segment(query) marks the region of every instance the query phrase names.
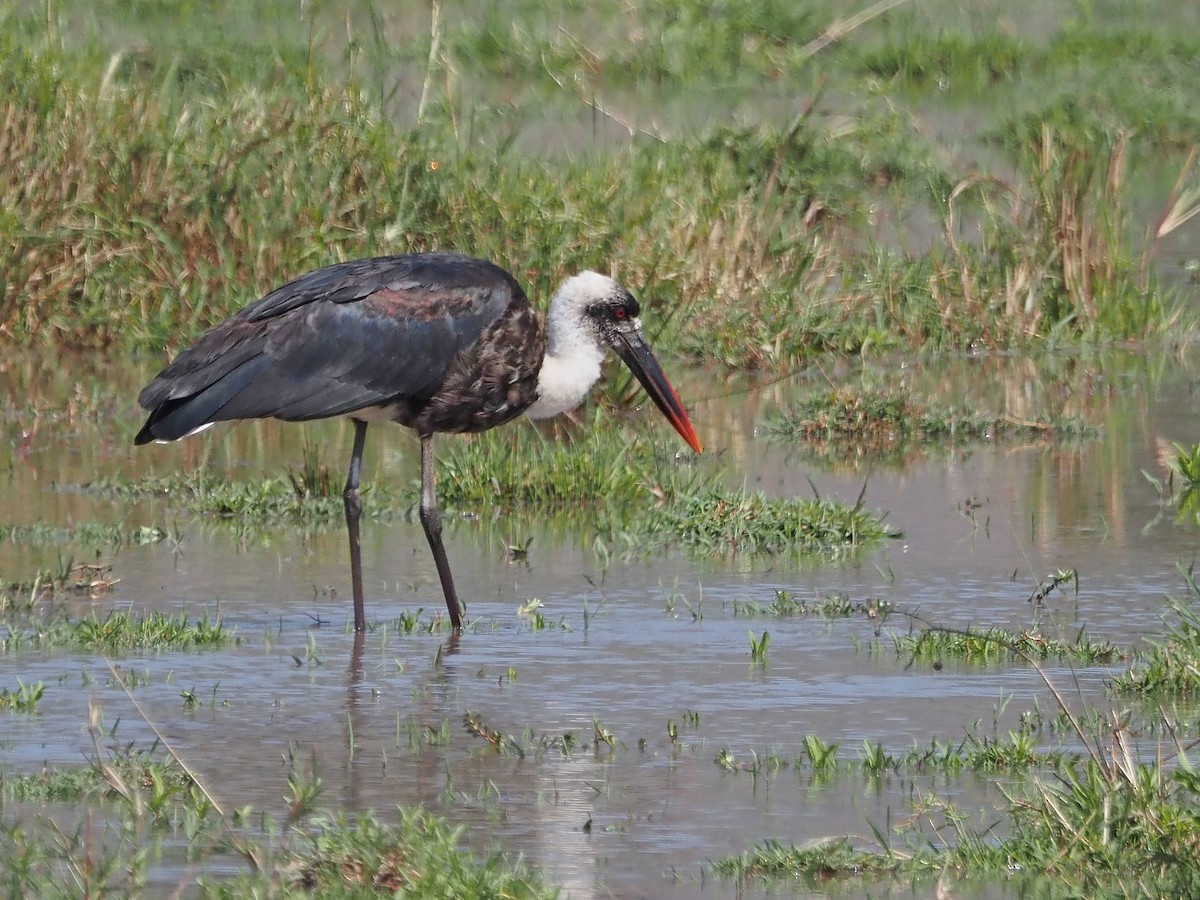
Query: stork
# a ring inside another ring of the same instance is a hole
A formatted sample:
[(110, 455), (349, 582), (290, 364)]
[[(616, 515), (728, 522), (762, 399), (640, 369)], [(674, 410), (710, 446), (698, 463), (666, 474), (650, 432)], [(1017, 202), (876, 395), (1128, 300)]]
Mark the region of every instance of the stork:
[(615, 350), (682, 438), (698, 453), (703, 449), (685, 411), (642, 333), (639, 303), (629, 291), (610, 278), (589, 270), (565, 280), (552, 300), (544, 330), (519, 283), (507, 271), (487, 261), (453, 253), (420, 253), (347, 261), (315, 270), (273, 291), (216, 326), (180, 354), (139, 394), (138, 402), (150, 414), (134, 440), (137, 445), (178, 440), (222, 421), (265, 418), (299, 421), (345, 416), (354, 424), (354, 439), (343, 497), (349, 542), (355, 632), (365, 632), (359, 523), (362, 507), (358, 488), (368, 423), (390, 420), (413, 429), (420, 439), (422, 484), (419, 517), (432, 552), (453, 629), (461, 632), (464, 616), (443, 545), (435, 487), (434, 434), (482, 432), (524, 414), (534, 419), (553, 416), (576, 407), (599, 378), (605, 347)]

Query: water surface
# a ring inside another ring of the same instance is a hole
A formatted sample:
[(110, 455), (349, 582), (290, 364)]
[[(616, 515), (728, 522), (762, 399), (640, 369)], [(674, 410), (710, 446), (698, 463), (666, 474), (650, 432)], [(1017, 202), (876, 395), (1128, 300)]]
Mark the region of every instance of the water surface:
[[(794, 844), (845, 833), (869, 844), (872, 828), (904, 817), (916, 792), (936, 793), (994, 820), (1000, 797), (990, 779), (973, 775), (815, 778), (804, 764), (803, 738), (814, 733), (853, 759), (867, 740), (898, 754), (917, 744), (1005, 733), (1034, 702), (1053, 708), (1040, 675), (1024, 666), (912, 665), (895, 655), (890, 637), (914, 626), (906, 619), (745, 618), (734, 613), (746, 600), (767, 604), (778, 590), (816, 599), (839, 591), (860, 602), (874, 597), (942, 625), (1040, 629), (1069, 638), (1080, 629), (1128, 647), (1160, 631), (1165, 594), (1183, 594), (1176, 565), (1193, 559), (1198, 528), (1166, 508), (1144, 472), (1163, 479), (1166, 447), (1200, 441), (1192, 358), (1114, 351), (1092, 356), (959, 358), (915, 364), (817, 368), (765, 386), (707, 371), (677, 378), (708, 453), (695, 464), (719, 468), (729, 482), (777, 496), (834, 496), (882, 511), (904, 537), (837, 564), (790, 558), (698, 558), (679, 551), (649, 558), (597, 555), (585, 524), (547, 523), (518, 509), (498, 521), (456, 517), (447, 524), (447, 549), (474, 627), (459, 640), (376, 627), (354, 666), (345, 539), (341, 523), (301, 527), (285, 523), (252, 532), (177, 512), (167, 501), (115, 501), (84, 487), (100, 477), (125, 478), (203, 466), (241, 479), (300, 464), (306, 438), (335, 466), (349, 455), (349, 426), (249, 423), (170, 446), (131, 447), (140, 420), (133, 399), (153, 364), (114, 368), (96, 358), (70, 358), (54, 368), (16, 357), (3, 365), (5, 443), (0, 498), (7, 523), (160, 525), (176, 540), (117, 549), (25, 542), (0, 543), (0, 573), (16, 581), (68, 554), (101, 556), (119, 582), (102, 598), (72, 600), (77, 613), (112, 608), (220, 614), (242, 643), (220, 652), (141, 654), (113, 661), (139, 676), (135, 708), (100, 657), (70, 652), (0, 656), (0, 686), (43, 681), (46, 694), (34, 715), (1, 714), (0, 770), (19, 773), (80, 764), (94, 752), (86, 728), (92, 703), (118, 728), (113, 743), (151, 745), (154, 726), (228, 809), (251, 804), (283, 819), (290, 758), (323, 779), (320, 807), (349, 813), (422, 803), (468, 829), (473, 847), (521, 852), (573, 897), (728, 896), (736, 891), (705, 868), (708, 861), (772, 838)], [(1077, 416), (1096, 428), (1094, 436), (1066, 441), (1028, 439), (913, 448), (898, 462), (815, 460), (801, 448), (766, 439), (758, 425), (800, 393), (826, 383), (905, 387), (922, 400), (967, 406), (1018, 420)], [(386, 624), (404, 610), (443, 608), (420, 525), (401, 519), (363, 524), (368, 619)], [(412, 486), (417, 476), (416, 442), (399, 428), (374, 427), (368, 438), (367, 479)], [(1103, 699), (1108, 670), (1051, 665), (1046, 673), (1079, 704)], [(1040, 581), (1061, 568), (1078, 570), (1080, 589), (1029, 602)], [(466, 715), (522, 744), (526, 755), (499, 754), (463, 724)], [(772, 634), (766, 666), (751, 664), (748, 632)], [(194, 870), (166, 865), (156, 875), (165, 886), (194, 877)], [(854, 893), (853, 886), (800, 885), (800, 893)], [(528, 562), (514, 562), (505, 547), (531, 539)], [(730, 772), (713, 761), (726, 749), (746, 768)], [(539, 598), (544, 630), (518, 609)], [(237, 871), (235, 859), (214, 859), (207, 871)], [(755, 758), (787, 764), (747, 771)], [(595, 741), (597, 722), (615, 742)]]

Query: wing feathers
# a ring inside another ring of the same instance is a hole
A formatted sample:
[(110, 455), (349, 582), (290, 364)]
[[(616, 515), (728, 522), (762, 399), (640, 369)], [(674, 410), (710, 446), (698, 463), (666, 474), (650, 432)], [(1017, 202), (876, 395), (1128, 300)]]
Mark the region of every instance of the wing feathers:
[(436, 393), (459, 354), (476, 343), (481, 333), (514, 304), (525, 304), (523, 292), (506, 272), (482, 261), (443, 253), (353, 261), (317, 270), (274, 291), (211, 330), (177, 357), (139, 396), (139, 404), (152, 411), (136, 442), (177, 439), (213, 421), (263, 417), (301, 420), (343, 415), (368, 407), (400, 403), (416, 410)]

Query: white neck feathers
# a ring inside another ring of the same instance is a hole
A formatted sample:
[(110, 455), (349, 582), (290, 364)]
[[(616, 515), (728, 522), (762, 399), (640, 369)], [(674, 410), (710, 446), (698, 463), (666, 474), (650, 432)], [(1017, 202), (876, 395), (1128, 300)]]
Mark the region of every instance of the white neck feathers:
[(592, 271), (586, 271), (567, 280), (559, 289), (552, 301), (547, 319), (547, 349), (539, 374), (538, 383), (539, 399), (526, 410), (526, 415), (534, 419), (551, 417), (570, 410), (579, 405), (600, 376), (604, 351), (598, 340), (596, 329), (587, 318), (586, 309), (588, 304), (612, 295), (618, 290), (612, 279)]

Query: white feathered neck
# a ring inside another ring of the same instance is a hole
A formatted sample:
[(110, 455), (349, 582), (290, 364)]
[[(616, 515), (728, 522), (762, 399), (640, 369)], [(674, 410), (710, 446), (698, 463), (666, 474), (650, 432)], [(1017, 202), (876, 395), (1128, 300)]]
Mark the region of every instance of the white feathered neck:
[(585, 271), (565, 281), (553, 298), (547, 317), (547, 349), (538, 377), (539, 399), (526, 410), (526, 415), (535, 419), (551, 417), (575, 408), (599, 379), (604, 353), (596, 327), (585, 312), (590, 304), (619, 294), (621, 289), (611, 278), (592, 271)]

